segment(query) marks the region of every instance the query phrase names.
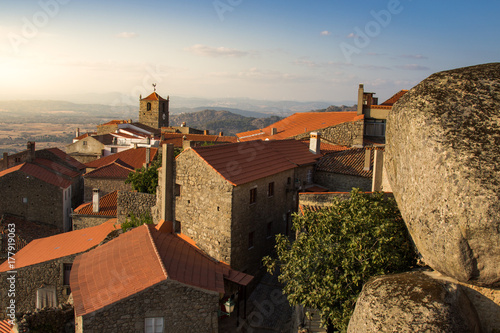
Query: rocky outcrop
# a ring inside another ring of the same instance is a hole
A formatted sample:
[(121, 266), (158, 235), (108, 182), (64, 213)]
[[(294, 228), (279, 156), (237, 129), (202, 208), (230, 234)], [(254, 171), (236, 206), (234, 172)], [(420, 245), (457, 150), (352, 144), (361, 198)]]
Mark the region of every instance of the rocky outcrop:
[(395, 104), (387, 121), (385, 166), (396, 200), (412, 237), (426, 264), (439, 271), (460, 281), (485, 286), (500, 286), (500, 63), (494, 63), (452, 70), (433, 74), (408, 92)]
[(481, 326), (477, 314), (463, 289), (460, 285), (446, 281), (433, 279), (422, 272), (411, 272), (377, 277), (365, 284), (356, 304), (355, 310), (349, 323), (348, 332), (358, 333), (371, 332), (438, 332), (451, 333), (464, 332), (481, 333)]

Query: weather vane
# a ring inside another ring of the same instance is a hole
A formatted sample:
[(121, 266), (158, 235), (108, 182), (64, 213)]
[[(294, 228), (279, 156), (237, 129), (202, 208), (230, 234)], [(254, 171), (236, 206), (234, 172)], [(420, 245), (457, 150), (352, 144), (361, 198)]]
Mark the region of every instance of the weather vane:
[(154, 92), (156, 92), (156, 83), (153, 83), (152, 85), (154, 89)]

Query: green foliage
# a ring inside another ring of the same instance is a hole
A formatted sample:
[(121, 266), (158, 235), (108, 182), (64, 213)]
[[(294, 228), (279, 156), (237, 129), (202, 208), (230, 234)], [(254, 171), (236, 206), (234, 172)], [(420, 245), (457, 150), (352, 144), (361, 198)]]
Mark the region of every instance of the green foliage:
[(345, 331), (354, 308), (356, 300), (365, 282), (372, 276), (407, 271), (415, 264), (415, 253), (405, 225), (393, 198), (386, 199), (382, 193), (364, 194), (355, 188), (347, 201), (336, 197), (331, 208), (315, 212), (306, 212), (304, 216), (294, 215), (293, 227), (300, 232), (293, 243), (283, 235), (277, 235), (276, 242), (277, 260), (265, 256), (264, 263), (271, 272), (278, 263), (280, 268), (279, 280), (285, 283), (284, 292), (292, 305), (299, 305), (320, 310), (323, 325), (331, 324), (341, 331)]
[(156, 193), (156, 188), (158, 184), (158, 169), (161, 165), (161, 155), (159, 153), (157, 157), (151, 164), (147, 169), (143, 167), (129, 174), (125, 182), (132, 184), (132, 188), (138, 192), (154, 194)]
[(153, 224), (153, 220), (150, 214), (142, 214), (138, 217), (137, 217), (132, 213), (130, 213), (130, 220), (128, 217), (125, 222), (121, 224), (121, 227), (124, 232), (126, 232), (136, 227), (140, 226), (144, 224)]

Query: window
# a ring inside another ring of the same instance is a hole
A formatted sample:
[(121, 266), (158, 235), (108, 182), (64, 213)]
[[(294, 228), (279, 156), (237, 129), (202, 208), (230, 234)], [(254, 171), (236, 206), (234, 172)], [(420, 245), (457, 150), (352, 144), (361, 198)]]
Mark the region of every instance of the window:
[(181, 194), (181, 185), (179, 184), (175, 184), (175, 196), (180, 196)]
[(87, 146), (87, 141), (84, 141), (82, 142), (83, 146)]
[(145, 318), (145, 333), (163, 333), (164, 319), (163, 317), (156, 317), (152, 318)]
[(57, 307), (56, 294), (56, 292), (55, 287), (44, 287), (46, 288), (41, 288), (37, 289), (37, 309), (40, 309), (46, 307)]
[(174, 226), (174, 232), (180, 234), (181, 232), (181, 222), (177, 220), (176, 219)]
[(70, 263), (67, 263), (63, 264), (63, 285), (70, 285), (70, 273), (72, 268), (72, 264)]
[(272, 222), (273, 221), (267, 223), (267, 230), (266, 234), (267, 238), (271, 238), (273, 234), (272, 231)]
[(274, 194), (274, 182), (270, 182), (268, 185), (268, 197), (272, 197)]
[(111, 150), (111, 152), (112, 154), (117, 153), (117, 148), (116, 147), (112, 147)]
[(252, 249), (254, 246), (254, 232), (250, 232), (249, 234), (248, 241), (248, 249)]
[(149, 101), (147, 104), (147, 111), (150, 111), (151, 109), (151, 104)]
[(28, 203), (28, 198), (27, 197), (23, 197), (23, 203), (26, 204)]
[(250, 204), (254, 204), (256, 201), (257, 192), (257, 188), (254, 188), (250, 190)]

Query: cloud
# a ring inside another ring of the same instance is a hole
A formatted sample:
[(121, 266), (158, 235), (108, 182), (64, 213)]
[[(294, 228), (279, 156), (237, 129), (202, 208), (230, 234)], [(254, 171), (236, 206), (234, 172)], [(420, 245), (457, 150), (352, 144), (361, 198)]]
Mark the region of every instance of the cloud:
[(406, 64), (408, 65), (396, 66), (395, 66), (396, 68), (406, 70), (430, 70), (430, 68), (428, 67), (416, 64)]
[(114, 35), (118, 38), (123, 38), (127, 39), (130, 38), (134, 38), (138, 36), (138, 34), (134, 32), (122, 32), (120, 33), (116, 35)]
[(251, 54), (251, 52), (234, 49), (230, 48), (222, 47), (213, 47), (200, 44), (197, 44), (192, 46), (184, 49), (195, 54), (206, 57), (243, 57)]
[(327, 36), (331, 34), (331, 32), (326, 30), (325, 31), (321, 31), (320, 34), (320, 35), (325, 36)]
[(404, 55), (399, 56), (403, 58), (414, 59), (427, 59), (429, 58), (420, 54), (414, 54), (416, 55), (408, 54), (402, 54)]
[(355, 38), (359, 36), (354, 33), (352, 32), (345, 37), (350, 38)]
[(360, 65), (359, 68), (367, 70), (391, 70), (391, 68), (385, 66), (369, 65)]

